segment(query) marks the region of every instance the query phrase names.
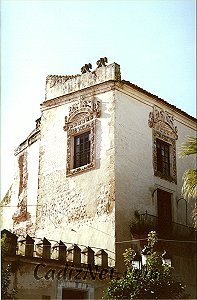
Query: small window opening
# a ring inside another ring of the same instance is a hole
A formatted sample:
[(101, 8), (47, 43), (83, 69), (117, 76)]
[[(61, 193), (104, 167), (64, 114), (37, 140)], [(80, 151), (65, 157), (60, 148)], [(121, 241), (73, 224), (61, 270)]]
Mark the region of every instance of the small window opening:
[(170, 174), (170, 149), (169, 144), (165, 143), (165, 142), (158, 139), (157, 139), (156, 143), (157, 151), (157, 171), (161, 172), (164, 176), (165, 175), (169, 176)]
[(86, 165), (90, 163), (90, 146), (91, 136), (90, 131), (85, 133), (84, 133), (74, 137), (74, 166), (72, 167), (77, 168)]

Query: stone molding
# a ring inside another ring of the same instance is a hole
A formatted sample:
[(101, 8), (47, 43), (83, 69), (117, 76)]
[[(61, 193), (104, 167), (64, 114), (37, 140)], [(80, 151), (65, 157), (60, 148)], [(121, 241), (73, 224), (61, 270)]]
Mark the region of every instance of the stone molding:
[[(154, 175), (171, 182), (177, 183), (176, 158), (176, 141), (178, 138), (178, 133), (177, 128), (174, 124), (174, 120), (173, 116), (168, 113), (168, 112), (156, 107), (154, 107), (152, 112), (150, 112), (149, 117), (148, 123), (149, 127), (153, 129), (153, 163)], [(170, 174), (169, 176), (161, 173), (161, 172), (157, 170), (157, 139), (163, 140), (165, 142), (169, 144), (170, 158)]]
[(41, 104), (41, 111), (47, 110), (57, 106), (66, 104), (71, 103), (73, 103), (78, 100), (80, 96), (83, 96), (87, 98), (94, 97), (97, 95), (111, 91), (115, 89), (116, 88), (115, 86), (117, 82), (111, 81), (107, 81), (109, 82), (103, 83), (100, 85), (94, 86), (89, 87), (86, 89), (74, 92), (70, 94), (60, 96), (53, 99), (47, 100), (42, 103)]
[[(67, 165), (66, 172), (67, 176), (73, 175), (91, 169), (95, 167), (95, 140), (96, 122), (96, 118), (100, 118), (101, 111), (100, 102), (94, 98), (89, 99), (85, 99), (82, 95), (78, 101), (71, 106), (69, 110), (69, 115), (65, 117), (65, 125), (63, 128), (67, 133)], [(90, 162), (89, 164), (73, 169), (73, 137), (82, 133), (86, 132), (90, 131), (91, 138), (90, 149)]]
[(36, 121), (36, 127), (30, 134), (26, 139), (25, 141), (24, 141), (16, 148), (14, 153), (16, 157), (20, 152), (21, 152), (34, 143), (38, 140), (40, 139), (40, 130), (41, 118), (38, 118)]

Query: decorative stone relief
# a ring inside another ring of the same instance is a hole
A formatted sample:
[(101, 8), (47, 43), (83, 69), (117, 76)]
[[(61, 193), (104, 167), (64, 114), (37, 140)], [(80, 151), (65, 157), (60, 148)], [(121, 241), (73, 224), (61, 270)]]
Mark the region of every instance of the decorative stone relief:
[[(150, 112), (149, 117), (148, 124), (150, 128), (153, 128), (153, 161), (154, 175), (166, 180), (177, 183), (176, 161), (176, 140), (178, 139), (178, 135), (177, 128), (174, 124), (174, 120), (172, 115), (162, 109), (160, 109), (156, 107), (154, 107), (152, 112)], [(167, 143), (169, 144), (170, 158), (170, 175), (163, 174), (159, 171), (157, 169), (157, 139), (162, 140)]]
[[(85, 99), (84, 97), (80, 97), (79, 101), (71, 106), (69, 110), (69, 116), (65, 118), (65, 123), (64, 130), (67, 131), (67, 176), (75, 174), (95, 167), (95, 134), (96, 118), (99, 118), (101, 111), (100, 106), (100, 102), (93, 98), (89, 99)], [(73, 137), (86, 131), (90, 131), (91, 138), (90, 145), (90, 162), (89, 164), (73, 169), (73, 147), (72, 145)]]
[(174, 120), (173, 116), (168, 113), (168, 112), (163, 110), (156, 107), (154, 107), (153, 110), (153, 112), (150, 112), (149, 117), (148, 123), (149, 127), (154, 129), (155, 130), (160, 132), (165, 135), (175, 139), (176, 141), (178, 138), (177, 132), (177, 128), (178, 127), (174, 126)]

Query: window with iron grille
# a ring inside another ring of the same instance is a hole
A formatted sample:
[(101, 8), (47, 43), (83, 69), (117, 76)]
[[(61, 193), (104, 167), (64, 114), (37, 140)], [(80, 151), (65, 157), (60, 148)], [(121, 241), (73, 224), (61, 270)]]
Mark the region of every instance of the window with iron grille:
[(90, 144), (91, 138), (90, 131), (84, 133), (74, 137), (74, 168), (77, 168), (86, 165), (90, 163)]
[(170, 174), (170, 148), (169, 144), (168, 144), (161, 140), (157, 139), (156, 141), (157, 153), (157, 171), (161, 172), (161, 174), (169, 176)]

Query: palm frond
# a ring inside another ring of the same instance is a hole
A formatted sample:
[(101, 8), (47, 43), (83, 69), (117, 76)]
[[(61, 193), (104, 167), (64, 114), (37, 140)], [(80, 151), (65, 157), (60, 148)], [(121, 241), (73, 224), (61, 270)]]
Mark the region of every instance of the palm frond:
[(185, 172), (183, 176), (183, 180), (182, 193), (185, 199), (196, 198), (197, 196), (197, 170), (195, 167), (194, 169), (190, 169), (186, 171)]
[(181, 144), (179, 154), (180, 157), (189, 156), (187, 155), (196, 154), (197, 152), (197, 137), (188, 137), (187, 141)]
[(194, 223), (194, 227), (197, 231), (197, 202), (195, 202), (195, 205), (193, 210), (192, 213)]

